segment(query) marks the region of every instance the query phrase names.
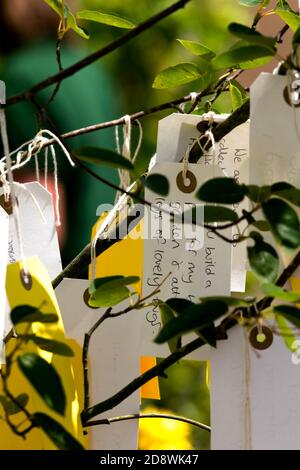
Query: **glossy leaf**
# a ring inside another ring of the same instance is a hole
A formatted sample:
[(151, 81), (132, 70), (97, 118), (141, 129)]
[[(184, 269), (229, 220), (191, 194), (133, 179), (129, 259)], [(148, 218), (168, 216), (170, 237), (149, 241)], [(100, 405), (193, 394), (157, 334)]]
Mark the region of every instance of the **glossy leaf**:
[(228, 309), (226, 303), (219, 301), (207, 301), (200, 304), (195, 304), (187, 308), (182, 314), (171, 321), (165, 326), (162, 328), (155, 341), (160, 344), (170, 340), (170, 339), (193, 330), (198, 330), (206, 327), (226, 313)]
[(59, 376), (54, 367), (41, 357), (34, 353), (27, 353), (17, 358), (18, 366), (24, 375), (44, 401), (50, 408), (62, 415), (64, 415), (66, 407), (66, 396)]
[(136, 276), (125, 277), (113, 276), (115, 277), (101, 278), (97, 279), (91, 283), (89, 290), (91, 295), (88, 304), (93, 307), (112, 307), (118, 304), (124, 300), (130, 297), (131, 293), (127, 286), (138, 282), (139, 278)]
[(256, 203), (260, 203), (263, 202), (268, 199), (271, 195), (271, 187), (269, 186), (264, 186), (260, 187), (256, 185), (248, 185), (247, 188), (248, 189), (247, 196), (250, 200)]
[(98, 165), (102, 165), (107, 166), (114, 168), (129, 170), (130, 171), (134, 169), (132, 162), (121, 155), (108, 149), (104, 149), (95, 147), (85, 147), (77, 149), (73, 153), (79, 160)]
[(187, 50), (193, 54), (198, 56), (202, 56), (205, 60), (209, 60), (213, 59), (216, 55), (213, 51), (208, 48), (200, 43), (196, 41), (193, 41), (181, 39), (177, 39), (178, 42)]
[(293, 32), (296, 32), (300, 26), (300, 19), (299, 15), (291, 11), (287, 10), (278, 9), (277, 8), (276, 13), (290, 28)]
[(250, 7), (254, 7), (261, 6), (261, 5), (265, 7), (266, 6), (270, 3), (270, 0), (240, 0), (239, 3), (244, 6)]
[(273, 198), (262, 204), (263, 211), (266, 218), (271, 227), (272, 232), (277, 242), (288, 248), (297, 248), (300, 244), (300, 223), (297, 214), (294, 209), (281, 199)]
[(248, 98), (247, 94), (242, 86), (239, 82), (235, 80), (231, 80), (229, 83), (229, 89), (231, 98), (232, 106), (233, 111), (237, 109), (241, 106), (246, 102)]
[(274, 307), (274, 312), (281, 315), (285, 318), (291, 323), (295, 325), (296, 327), (300, 329), (300, 310), (296, 307), (288, 305), (282, 305)]
[(238, 67), (239, 69), (239, 64), (259, 58), (269, 57), (271, 59), (274, 54), (270, 49), (262, 46), (254, 45), (248, 45), (238, 48), (232, 49), (218, 56), (213, 60), (212, 65), (217, 69), (222, 69), (234, 67)]
[(49, 416), (43, 413), (35, 413), (33, 417), (35, 422), (37, 426), (41, 428), (44, 432), (57, 447), (60, 450), (84, 450), (83, 446), (59, 423)]
[(28, 395), (24, 393), (21, 394), (14, 398), (19, 404), (20, 406), (16, 403), (6, 396), (2, 395), (0, 395), (0, 403), (3, 407), (5, 411), (9, 416), (14, 415), (22, 411), (22, 407), (25, 408), (28, 403), (29, 399)]
[(33, 334), (23, 334), (17, 336), (25, 341), (31, 341), (35, 344), (41, 349), (58, 355), (70, 357), (74, 356), (72, 349), (65, 343), (56, 340), (40, 337)]
[(300, 292), (288, 291), (284, 289), (283, 288), (270, 283), (267, 283), (262, 285), (262, 289), (264, 293), (268, 296), (272, 297), (289, 302), (300, 302)]
[(296, 50), (300, 44), (300, 26), (299, 26), (295, 33), (293, 37), (292, 45), (294, 50), (296, 51)]
[(293, 333), (292, 329), (290, 328), (288, 323), (284, 318), (282, 315), (276, 315), (276, 320), (279, 331), (287, 347), (293, 352), (295, 350), (293, 346), (297, 338), (296, 337)]
[(276, 280), (279, 270), (279, 258), (277, 253), (274, 248), (270, 245), (261, 240), (257, 239), (254, 246), (246, 248), (248, 252), (248, 257), (251, 269), (258, 277), (266, 281), (272, 282)]
[(106, 287), (111, 288), (117, 288), (126, 286), (134, 284), (136, 284), (141, 279), (137, 276), (107, 276), (109, 277), (105, 277), (97, 278), (90, 283), (90, 285), (89, 290), (90, 294), (96, 293), (97, 289), (102, 288), (106, 285)]
[[(204, 219), (205, 223), (222, 222), (236, 222), (238, 218), (236, 212), (228, 208), (221, 206), (214, 206), (206, 205), (204, 208)], [(192, 210), (193, 210), (197, 208), (193, 208)]]
[(144, 181), (145, 186), (155, 193), (156, 193), (163, 196), (167, 196), (169, 193), (169, 187), (170, 187), (168, 179), (164, 175), (151, 173)]
[(47, 313), (42, 313), (35, 307), (27, 305), (20, 305), (13, 309), (10, 314), (11, 320), (14, 325), (21, 323), (31, 323), (35, 322), (46, 323), (54, 323), (58, 321), (58, 317), (57, 314)]
[(172, 309), (174, 312), (180, 315), (185, 309), (195, 304), (192, 302), (186, 299), (180, 298), (171, 298), (166, 301), (166, 302)]
[(205, 72), (209, 69), (209, 63), (203, 60), (201, 64), (201, 69), (196, 65), (192, 63), (181, 63), (174, 66), (168, 68), (160, 72), (156, 77), (153, 84), (153, 88), (160, 89), (171, 88), (180, 86), (194, 81), (202, 77)]
[(247, 193), (247, 187), (242, 185), (237, 184), (233, 178), (221, 177), (219, 178), (215, 178), (208, 181), (202, 185), (197, 193), (196, 197), (200, 200), (211, 203), (232, 204), (237, 203), (242, 201)]
[(235, 23), (231, 23), (228, 28), (229, 32), (230, 32), (237, 37), (247, 42), (268, 48), (273, 52), (277, 40), (271, 37), (264, 36), (258, 32), (254, 29), (241, 24)]
[[(172, 308), (166, 303), (162, 302), (159, 302), (159, 308), (163, 327), (166, 327), (170, 321), (173, 321), (176, 317), (176, 315)], [(181, 345), (181, 337), (179, 336), (175, 336), (177, 337), (172, 338), (168, 341), (168, 345), (171, 353), (174, 353)]]
[(83, 10), (76, 13), (76, 17), (79, 19), (91, 21), (111, 26), (118, 28), (127, 29), (134, 29), (138, 24), (133, 21), (128, 19), (115, 14), (116, 13), (108, 13), (100, 11)]
[(298, 207), (300, 207), (300, 190), (289, 184), (284, 182), (280, 182), (273, 185), (272, 184), (271, 190), (272, 194), (276, 195), (290, 202)]
[(223, 302), (229, 307), (246, 307), (250, 305), (248, 304), (252, 304), (255, 299), (251, 298), (248, 299), (246, 298), (230, 297), (222, 296), (214, 296), (210, 297), (203, 297), (199, 299), (203, 302), (212, 301), (219, 301)]
[[(75, 31), (77, 34), (85, 39), (89, 39), (89, 34), (82, 28), (78, 25), (75, 17), (72, 13), (68, 5), (66, 4), (65, 3), (64, 15), (67, 21), (67, 29), (71, 29)], [(62, 4), (61, 0), (43, 0), (61, 17), (62, 15)]]

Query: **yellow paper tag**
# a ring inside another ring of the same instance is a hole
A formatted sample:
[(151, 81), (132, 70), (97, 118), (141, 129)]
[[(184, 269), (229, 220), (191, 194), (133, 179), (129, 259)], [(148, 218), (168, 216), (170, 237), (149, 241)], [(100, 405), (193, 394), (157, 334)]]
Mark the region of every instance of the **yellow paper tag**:
[[(37, 257), (27, 259), (28, 270), (32, 279), (32, 285), (31, 289), (26, 289), (22, 281), (21, 274), (22, 265), (20, 262), (9, 265), (7, 271), (6, 287), (9, 304), (11, 309), (21, 305), (30, 305), (38, 308), (44, 313), (54, 313), (58, 315), (58, 322), (49, 324), (33, 323), (31, 327), (30, 333), (40, 336), (57, 340), (61, 342), (67, 342), (57, 301), (47, 271)], [(55, 368), (61, 379), (66, 396), (67, 404), (65, 416), (61, 416), (49, 408), (29, 383), (16, 364), (12, 369), (12, 373), (9, 379), (9, 384), (13, 394), (27, 393), (30, 398), (27, 409), (32, 413), (39, 411), (47, 414), (57, 421), (70, 433), (85, 446), (83, 432), (80, 421), (78, 397), (73, 375), (72, 362), (70, 358), (43, 351), (30, 341), (22, 350), (21, 354), (28, 352), (36, 352), (51, 364)], [(0, 449), (14, 449), (51, 450), (57, 448), (44, 433), (36, 428), (29, 433), (25, 441), (11, 432), (7, 424), (0, 420)], [(10, 340), (7, 345), (7, 353), (11, 351), (14, 346), (15, 340)], [(17, 331), (22, 332), (27, 327), (22, 324)], [(16, 414), (15, 420), (19, 423), (20, 419)], [(76, 355), (72, 360), (76, 360)]]
[[(142, 289), (143, 261), (143, 237), (139, 234), (143, 233), (143, 220), (133, 230), (129, 235), (115, 244), (99, 256), (97, 257), (96, 268), (96, 278), (116, 275), (131, 276), (139, 276), (140, 280), (135, 287), (136, 291), (141, 295)], [(141, 398), (156, 399), (160, 400), (160, 395), (158, 378), (154, 378), (145, 385), (141, 387)], [(156, 365), (156, 358), (141, 357), (141, 373), (144, 373), (151, 368)], [(93, 239), (99, 226), (103, 221), (104, 216), (101, 216), (92, 229), (92, 239)], [(91, 279), (91, 267), (89, 274)]]

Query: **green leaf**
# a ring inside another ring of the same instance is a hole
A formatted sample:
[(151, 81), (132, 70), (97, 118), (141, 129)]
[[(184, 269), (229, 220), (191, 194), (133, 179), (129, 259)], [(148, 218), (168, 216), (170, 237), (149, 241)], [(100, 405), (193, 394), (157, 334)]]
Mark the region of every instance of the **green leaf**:
[(64, 415), (66, 407), (66, 396), (59, 376), (53, 366), (35, 353), (27, 353), (17, 358), (18, 365), (24, 375), (44, 401), (50, 408), (62, 415)]
[(203, 59), (208, 60), (212, 60), (216, 55), (213, 51), (208, 48), (200, 43), (196, 41), (185, 40), (181, 39), (177, 39), (178, 42), (187, 50), (193, 54), (198, 56), (202, 56)]
[(298, 207), (300, 207), (300, 190), (289, 184), (284, 182), (280, 182), (273, 185), (272, 184), (271, 190), (272, 194), (276, 195), (286, 200), (287, 200)]
[(27, 305), (22, 305), (13, 309), (10, 314), (12, 323), (15, 325), (26, 322), (31, 323), (35, 322), (46, 323), (54, 323), (58, 321), (58, 315), (53, 313), (46, 314), (41, 312), (35, 307)]
[(269, 49), (273, 52), (276, 44), (276, 39), (270, 37), (264, 36), (252, 28), (250, 28), (241, 24), (235, 23), (231, 23), (228, 28), (229, 32), (230, 32), (237, 37), (249, 43), (250, 43), (265, 47)]
[(293, 346), (295, 341), (296, 341), (296, 336), (294, 335), (292, 330), (282, 315), (276, 315), (276, 320), (278, 327), (280, 333), (287, 347), (293, 352), (295, 350)]
[(271, 230), (271, 228), (268, 222), (264, 220), (259, 220), (257, 221), (252, 221), (251, 224), (252, 225), (259, 230), (263, 232), (266, 232)]
[(202, 329), (197, 332), (198, 336), (199, 336), (209, 345), (214, 348), (218, 347), (217, 346), (217, 331), (213, 323)]
[[(167, 326), (168, 323), (176, 318), (176, 315), (172, 308), (166, 303), (163, 302), (159, 302), (158, 306), (160, 311), (162, 323), (163, 327)], [(176, 336), (168, 341), (168, 345), (171, 353), (174, 353), (181, 345), (181, 338), (180, 336)]]
[(37, 426), (41, 428), (44, 432), (57, 447), (60, 450), (84, 450), (83, 446), (67, 431), (66, 431), (62, 425), (49, 416), (43, 413), (35, 413), (33, 417), (35, 422)]
[[(72, 13), (68, 5), (66, 4), (65, 3), (64, 14), (65, 19), (66, 17), (67, 23), (67, 29), (73, 29), (77, 34), (85, 39), (89, 39), (89, 34), (82, 28), (77, 24), (76, 19)], [(61, 0), (44, 0), (61, 18), (62, 16), (62, 4)]]
[(18, 338), (22, 339), (25, 341), (31, 341), (39, 347), (40, 349), (48, 351), (58, 355), (70, 357), (74, 356), (72, 349), (65, 343), (59, 341), (41, 337), (37, 336), (33, 334), (18, 334)]
[(170, 339), (193, 330), (198, 330), (206, 327), (226, 313), (228, 309), (226, 303), (219, 301), (206, 301), (200, 304), (195, 304), (189, 307), (179, 316), (172, 320), (165, 326), (161, 330), (155, 340), (156, 343), (163, 343), (170, 340)]
[(97, 279), (91, 283), (89, 290), (91, 296), (88, 302), (90, 306), (99, 308), (102, 307), (112, 307), (118, 304), (129, 297), (131, 294), (130, 290), (126, 286), (133, 284), (139, 281), (139, 278), (135, 276), (125, 277), (113, 276), (115, 277), (101, 278)]
[(272, 232), (277, 242), (288, 248), (297, 248), (300, 244), (300, 226), (298, 216), (294, 209), (281, 199), (273, 198), (261, 204), (265, 216), (271, 227)]
[(289, 302), (300, 302), (300, 292), (288, 291), (278, 286), (271, 283), (266, 283), (261, 286), (264, 293), (268, 296), (280, 299)]
[(277, 253), (274, 248), (270, 245), (266, 243), (261, 239), (257, 238), (254, 246), (247, 248), (248, 254), (249, 263), (252, 270), (260, 279), (271, 282), (275, 281), (278, 275), (279, 269), (279, 258)]
[(248, 191), (246, 186), (240, 185), (232, 178), (222, 177), (218, 178), (215, 178), (208, 181), (202, 185), (197, 193), (196, 197), (201, 200), (207, 202), (213, 203), (230, 204), (241, 202), (244, 198)]
[(130, 171), (134, 169), (132, 162), (121, 155), (117, 153), (107, 149), (98, 148), (94, 147), (86, 147), (77, 149), (73, 153), (79, 160), (98, 165), (103, 165), (115, 168), (125, 169)]
[(164, 175), (151, 173), (144, 181), (145, 186), (151, 190), (152, 191), (158, 194), (163, 196), (167, 196), (169, 193), (169, 189), (170, 185), (168, 180)]
[(184, 310), (192, 305), (194, 305), (193, 302), (190, 301), (186, 299), (180, 298), (171, 298), (166, 301), (166, 302), (172, 309), (174, 312), (180, 315)]
[(153, 88), (160, 89), (171, 88), (180, 86), (194, 81), (202, 77), (204, 73), (208, 71), (209, 67), (209, 63), (207, 61), (203, 60), (201, 64), (201, 69), (196, 65), (192, 63), (181, 63), (174, 66), (168, 68), (160, 72), (156, 77), (153, 84)]
[(282, 305), (274, 307), (274, 312), (281, 315), (298, 328), (300, 328), (300, 309), (297, 308), (293, 306), (287, 305)]
[(248, 299), (235, 297), (217, 296), (213, 296), (211, 297), (203, 297), (200, 299), (202, 302), (213, 301), (219, 301), (223, 302), (229, 307), (246, 307), (250, 305), (248, 304), (252, 304), (255, 299), (251, 298)]
[[(205, 205), (204, 210), (204, 222), (206, 223), (221, 222), (236, 222), (238, 219), (236, 212), (232, 210), (222, 206), (215, 206)], [(194, 211), (195, 207), (191, 210)]]
[(256, 7), (261, 5), (266, 6), (270, 3), (270, 0), (240, 0), (239, 3), (244, 6), (251, 7)]
[(244, 89), (241, 84), (235, 80), (231, 80), (229, 83), (229, 89), (231, 98), (232, 106), (233, 111), (237, 109), (241, 106), (247, 101), (248, 97)]
[(91, 21), (119, 28), (126, 29), (132, 29), (136, 27), (137, 23), (129, 19), (119, 16), (114, 13), (110, 13), (99, 11), (83, 10), (76, 13), (76, 18)]
[[(19, 395), (14, 399), (18, 402), (18, 404), (13, 401), (9, 398), (3, 395), (0, 395), (0, 402), (3, 407), (5, 411), (9, 416), (14, 415), (22, 411), (22, 407), (25, 408), (28, 403), (30, 397), (26, 394), (24, 393)], [(20, 406), (17, 405), (19, 404)]]
[(300, 26), (300, 19), (299, 15), (291, 11), (287, 10), (278, 9), (277, 8), (276, 13), (290, 28), (293, 32), (296, 32)]
[(256, 45), (248, 45), (238, 48), (232, 49), (218, 56), (213, 60), (212, 65), (217, 69), (222, 69), (234, 67), (240, 68), (239, 65), (248, 61), (255, 60), (253, 59), (263, 58), (267, 57), (271, 59), (275, 53), (268, 48)]
[(90, 294), (91, 294), (95, 293), (101, 286), (101, 288), (105, 285), (110, 288), (117, 288), (126, 286), (134, 284), (136, 284), (141, 279), (137, 276), (107, 276), (109, 277), (104, 277), (98, 278), (94, 280), (90, 283), (89, 290)]
[(252, 201), (256, 203), (260, 203), (263, 202), (271, 196), (271, 188), (270, 186), (266, 186), (260, 187), (256, 185), (248, 185), (247, 187), (248, 191), (246, 195)]

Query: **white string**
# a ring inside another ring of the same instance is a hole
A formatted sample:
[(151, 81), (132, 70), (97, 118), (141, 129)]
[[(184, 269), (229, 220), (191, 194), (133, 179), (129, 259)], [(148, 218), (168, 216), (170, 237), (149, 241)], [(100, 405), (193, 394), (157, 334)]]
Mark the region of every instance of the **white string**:
[(47, 146), (45, 149), (44, 170), (44, 185), (46, 190), (48, 190), (48, 159), (49, 149)]
[(195, 92), (191, 92), (188, 96), (190, 101), (182, 103), (179, 105), (179, 109), (184, 113), (186, 113), (185, 108), (186, 110), (186, 104), (187, 106), (188, 102), (191, 104), (191, 108), (192, 110), (195, 104), (198, 99), (199, 95), (199, 93)]
[(19, 210), (15, 192), (14, 187), (13, 173), (12, 170), (10, 153), (9, 146), (7, 129), (5, 112), (4, 108), (0, 108), (0, 122), (2, 142), (3, 142), (4, 155), (6, 155), (6, 162), (8, 178), (10, 189), (10, 193), (11, 197), (13, 214), (15, 223), (16, 233), (19, 246), (20, 256), (21, 261), (24, 273), (24, 275), (28, 277), (29, 273), (26, 261), (24, 254), (24, 250), (22, 237), (21, 230)]
[(0, 162), (0, 173), (1, 173), (0, 177), (0, 181), (2, 185), (3, 189), (4, 201), (8, 203), (10, 191), (6, 176), (4, 169), (5, 169), (5, 165), (4, 162)]
[[(96, 247), (98, 240), (103, 239), (107, 239), (109, 235), (109, 230), (111, 226), (115, 221), (117, 214), (122, 212), (127, 206), (130, 198), (127, 194), (123, 194), (119, 199), (117, 203), (114, 207), (105, 218), (97, 230), (94, 238), (91, 244), (91, 258), (92, 280), (96, 279)], [(131, 190), (135, 186), (136, 182), (133, 182), (127, 190), (129, 193)]]
[(136, 159), (137, 158), (140, 151), (143, 139), (143, 128), (139, 120), (134, 121), (138, 124), (139, 130), (139, 137), (136, 149), (134, 153), (133, 160), (134, 163)]
[(55, 197), (55, 201), (56, 221), (56, 226), (61, 226), (60, 207), (59, 208), (60, 199), (58, 183), (58, 168), (56, 155), (55, 150), (53, 145), (51, 145), (50, 148), (52, 156), (54, 168), (54, 181)]
[(35, 163), (36, 179), (36, 181), (40, 182), (40, 175), (39, 166), (38, 155), (36, 154), (34, 155)]

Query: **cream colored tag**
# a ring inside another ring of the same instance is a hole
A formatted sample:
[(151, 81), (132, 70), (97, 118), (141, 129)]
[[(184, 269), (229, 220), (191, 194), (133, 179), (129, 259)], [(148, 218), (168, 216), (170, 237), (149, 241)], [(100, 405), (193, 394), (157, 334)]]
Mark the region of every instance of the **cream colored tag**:
[[(199, 225), (197, 231), (191, 232), (191, 226), (187, 224), (183, 226), (175, 221), (168, 226), (169, 215), (166, 216), (158, 209), (162, 207), (166, 210), (181, 208), (186, 212), (193, 205), (201, 206), (200, 201), (195, 198), (195, 193), (202, 183), (213, 177), (211, 175), (220, 176), (221, 170), (211, 165), (203, 166), (196, 164), (189, 165), (190, 178), (195, 182), (192, 192), (187, 193), (182, 191), (180, 182), (183, 167), (181, 163), (163, 163), (154, 167), (151, 172), (164, 175), (169, 179), (170, 191), (167, 197), (160, 196), (147, 189), (145, 193), (146, 200), (153, 204), (152, 208), (145, 208), (145, 217), (143, 287), (143, 297), (154, 291), (171, 272), (169, 277), (163, 284), (157, 297), (162, 300), (166, 300), (170, 298), (183, 298), (196, 302), (201, 297), (220, 295), (230, 295), (231, 246), (220, 239), (211, 231), (204, 230)], [(159, 346), (152, 342), (162, 326), (158, 307), (149, 307), (144, 313), (144, 320), (142, 334), (144, 343), (143, 354), (161, 356), (168, 354), (169, 350), (167, 346)], [(230, 237), (232, 230), (228, 230), (225, 234)], [(165, 226), (160, 224), (163, 217)]]
[[(199, 132), (196, 127), (198, 123), (202, 121), (202, 117), (197, 115), (177, 114), (173, 114), (159, 122), (157, 153), (156, 160), (157, 164), (164, 162), (178, 162), (182, 159), (189, 144), (199, 137)], [(220, 141), (216, 143), (216, 152), (215, 163), (222, 171), (226, 176), (234, 178), (240, 183), (248, 184), (249, 180), (249, 122), (246, 122), (233, 130)], [(231, 288), (231, 292), (245, 292), (247, 253), (245, 244), (237, 244), (232, 246), (232, 265)], [(213, 160), (211, 149), (205, 157), (201, 158), (198, 163), (200, 165), (208, 165), (212, 164)], [(240, 214), (243, 209), (247, 210), (249, 207), (247, 200), (239, 203), (232, 208)], [(222, 122), (228, 115), (215, 115), (214, 122)], [(233, 227), (233, 236), (238, 236), (237, 230)]]

